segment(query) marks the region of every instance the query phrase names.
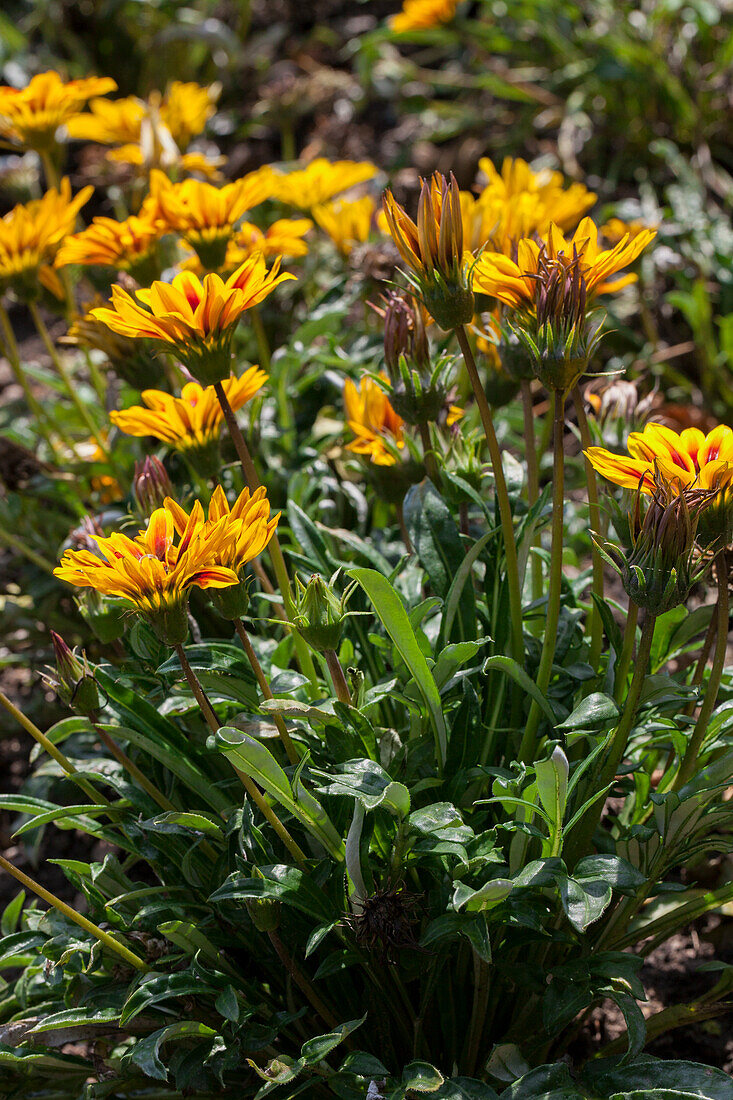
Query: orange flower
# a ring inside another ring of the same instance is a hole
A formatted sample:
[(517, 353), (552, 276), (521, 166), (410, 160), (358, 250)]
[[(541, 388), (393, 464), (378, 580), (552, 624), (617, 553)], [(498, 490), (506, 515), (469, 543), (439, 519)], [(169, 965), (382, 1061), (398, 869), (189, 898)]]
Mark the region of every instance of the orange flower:
[(457, 6), (457, 0), (404, 0), (401, 12), (391, 17), (388, 21), (389, 28), (395, 33), (404, 33), (416, 30), (424, 30), (433, 28), (449, 22), (454, 18)]
[(269, 167), (265, 167), (219, 189), (208, 182), (189, 179), (174, 185), (162, 171), (154, 170), (151, 174), (151, 199), (155, 202), (168, 228), (178, 233), (194, 248), (202, 263), (210, 270), (218, 269), (224, 261), (228, 242), (233, 238), (237, 224), (246, 212), (272, 195), (274, 174)]
[(162, 640), (171, 645), (184, 643), (188, 633), (187, 610), (188, 593), (191, 587), (219, 588), (238, 583), (238, 575), (233, 569), (215, 564), (216, 555), (221, 551), (221, 544), (231, 540), (231, 531), (202, 524), (202, 506), (197, 502), (178, 542), (171, 513), (162, 507), (153, 513), (147, 527), (134, 540), (118, 532), (108, 537), (93, 535), (100, 555), (84, 550), (66, 550), (54, 575), (78, 587), (89, 587), (104, 595), (121, 598), (148, 619)]
[(160, 222), (149, 216), (133, 216), (121, 222), (102, 216), (93, 219), (91, 225), (80, 232), (66, 238), (56, 256), (55, 267), (77, 264), (87, 266), (105, 266), (130, 273), (142, 283), (150, 282), (160, 274), (159, 265), (156, 261), (157, 245), (165, 229)]
[[(145, 407), (134, 406), (125, 410), (110, 412), (110, 418), (115, 426), (128, 435), (140, 437), (152, 436), (162, 441), (175, 450), (185, 453), (209, 448), (212, 443), (218, 444), (223, 414), (213, 386), (203, 387), (194, 382), (184, 385), (180, 398), (163, 391), (150, 389), (141, 392)], [(233, 376), (221, 383), (232, 408), (236, 411), (249, 401), (262, 387), (269, 376), (258, 367), (253, 365), (239, 379)]]
[(279, 274), (279, 259), (268, 273), (262, 254), (256, 254), (239, 267), (225, 282), (216, 273), (207, 274), (202, 283), (192, 272), (181, 272), (169, 283), (155, 281), (150, 289), (136, 291), (137, 302), (117, 284), (112, 289), (112, 308), (93, 309), (90, 316), (105, 323), (116, 333), (133, 338), (150, 338), (169, 350), (173, 350), (203, 384), (210, 385), (229, 377), (231, 366), (231, 342), (236, 325), (244, 312), (265, 299), (280, 282), (295, 277), (286, 273)]

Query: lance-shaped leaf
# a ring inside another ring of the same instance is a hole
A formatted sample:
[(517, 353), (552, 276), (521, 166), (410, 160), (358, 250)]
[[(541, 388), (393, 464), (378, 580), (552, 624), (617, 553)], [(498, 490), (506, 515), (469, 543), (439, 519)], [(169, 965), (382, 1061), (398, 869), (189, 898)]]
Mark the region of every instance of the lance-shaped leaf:
[(299, 778), (294, 791), (286, 774), (263, 743), (244, 732), (231, 727), (221, 727), (216, 736), (217, 747), (232, 764), (262, 787), (295, 817), (318, 839), (334, 858), (340, 860), (344, 859), (344, 846), (341, 838), (320, 803), (305, 788)]

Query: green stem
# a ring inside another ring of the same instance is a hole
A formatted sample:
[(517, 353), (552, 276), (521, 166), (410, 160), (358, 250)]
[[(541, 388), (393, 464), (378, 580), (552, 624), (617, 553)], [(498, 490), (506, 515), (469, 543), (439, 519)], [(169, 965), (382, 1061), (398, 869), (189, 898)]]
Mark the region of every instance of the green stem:
[[(613, 735), (605, 761), (600, 773), (594, 772), (592, 788), (587, 783), (585, 788), (594, 793), (612, 783), (627, 745), (629, 735), (633, 727), (637, 709), (644, 685), (651, 652), (656, 618), (654, 614), (647, 612), (642, 629), (632, 680), (629, 688), (620, 722)], [(566, 857), (567, 866), (572, 867), (577, 859), (587, 851), (591, 844), (595, 830), (601, 819), (604, 801), (601, 799), (588, 809), (574, 829), (572, 839), (566, 845), (566, 852), (572, 854)]]
[(338, 1020), (332, 1012), (325, 1004), (306, 975), (302, 971), (288, 952), (275, 930), (269, 930), (267, 934), (280, 960), (295, 984), (306, 997), (312, 1006), (327, 1026), (333, 1030), (338, 1026)]
[(489, 968), (485, 962), (474, 949), (473, 953), (474, 969), (474, 987), (472, 1013), (470, 1024), (466, 1060), (465, 1073), (471, 1077), (475, 1072), (479, 1057), (481, 1040), (484, 1032), (484, 1026), (490, 991)]
[[(719, 610), (717, 597), (716, 602), (699, 656), (690, 686), (699, 687), (703, 681), (705, 668), (707, 664), (716, 634)], [(686, 707), (684, 713), (688, 716), (693, 716), (697, 706), (697, 700), (693, 700)]]
[(21, 539), (4, 528), (0, 526), (0, 542), (5, 544), (6, 546), (25, 557), (39, 568), (47, 573), (52, 574), (55, 567), (54, 564), (31, 548)]
[(109, 806), (108, 800), (97, 792), (87, 780), (80, 776), (69, 759), (54, 745), (52, 741), (12, 703), (0, 689), (0, 704), (15, 720), (44, 750), (62, 769), (97, 806)]
[[(241, 619), (236, 619), (234, 623), (236, 632), (241, 642), (263, 695), (265, 699), (272, 700), (274, 697), (246, 630)], [(289, 762), (293, 765), (298, 765), (299, 758), (281, 714), (273, 714), (272, 717), (288, 757)]]
[(679, 790), (694, 774), (700, 749), (706, 735), (710, 718), (716, 704), (726, 658), (729, 628), (729, 608), (728, 573), (726, 552), (724, 548), (716, 554), (715, 563), (718, 585), (717, 621), (717, 633), (714, 657), (707, 688), (694, 730), (672, 789)]
[[(546, 695), (550, 683), (556, 646), (561, 601), (562, 581), (562, 562), (564, 531), (564, 425), (565, 394), (553, 391), (554, 444), (553, 449), (553, 497), (550, 570), (547, 609), (543, 642), (536, 684), (542, 695)], [(531, 705), (519, 755), (520, 760), (530, 762), (534, 759), (537, 732), (541, 716), (540, 706), (534, 700)]]
[[(530, 509), (536, 504), (539, 498), (539, 466), (537, 452), (533, 406), (530, 381), (522, 380), (520, 384), (523, 409), (525, 448), (527, 475), (528, 502)], [(536, 554), (531, 554), (531, 581), (532, 599), (534, 603), (541, 598), (543, 574), (541, 558)], [(535, 534), (532, 544), (533, 548), (540, 545), (540, 537)]]
[(138, 971), (149, 972), (150, 968), (141, 958), (109, 934), (75, 910), (12, 864), (4, 857), (0, 855), (0, 866), (19, 882), (53, 907), (63, 915), (96, 938), (101, 943)]
[[(597, 480), (595, 471), (588, 459), (584, 457), (590, 524), (592, 531), (602, 536)], [(603, 634), (601, 614), (596, 602), (592, 601), (589, 617), (590, 621), (590, 648), (589, 663), (597, 673), (602, 650)], [(572, 393), (582, 445), (584, 452), (593, 445), (580, 389), (577, 384), (573, 389)], [(596, 545), (592, 540), (591, 545), (592, 573), (592, 593), (600, 600), (604, 598), (604, 580), (603, 561)]]
[(62, 456), (57, 444), (51, 437), (46, 424), (57, 431), (64, 444), (73, 452), (73, 445), (70, 440), (51, 420), (33, 393), (21, 362), (17, 345), (8, 314), (4, 307), (0, 303), (0, 326), (3, 332), (3, 342), (6, 356), (16, 379), (22, 389), (29, 408), (36, 420), (37, 429), (46, 442), (56, 460), (60, 460)]
[(509, 594), (512, 640), (512, 656), (522, 665), (524, 661), (524, 649), (521, 587), (516, 542), (511, 507), (491, 410), (478, 372), (465, 327), (461, 326), (455, 330), (464, 359), (480, 414), (489, 450), (494, 477), (495, 489), (499, 510), (504, 542), (506, 576)]
[[(289, 852), (301, 866), (305, 864), (306, 859), (305, 855), (263, 796), (251, 778), (239, 769), (233, 767), (249, 796), (278, 835)], [(188, 684), (211, 731), (216, 734), (220, 726), (212, 705), (188, 660), (183, 645), (176, 645), (175, 649)]]
[(35, 302), (29, 302), (28, 306), (35, 325), (55, 368), (58, 373), (71, 400), (89, 431), (96, 441), (106, 460), (110, 459), (110, 453), (107, 445), (93, 419), (88, 408), (82, 401), (75, 386), (72, 378), (57, 351)]
[[(229, 431), (240, 461), (245, 480), (251, 493), (262, 485), (242, 433), (221, 382), (216, 382), (215, 388)], [(268, 545), (268, 549), (288, 619), (292, 621), (295, 608), (287, 568), (276, 532)], [(318, 687), (318, 678), (310, 652), (304, 640), (294, 630), (293, 637), (297, 658), (302, 671), (308, 678), (313, 686)]]
[(626, 683), (629, 668), (632, 660), (635, 641), (639, 610), (638, 605), (630, 599), (623, 638), (621, 651), (617, 659), (614, 682), (614, 698), (616, 702), (620, 703)]
[(60, 183), (59, 173), (49, 150), (45, 149), (39, 152), (41, 160), (46, 184), (46, 189), (59, 189)]
[(340, 661), (335, 651), (331, 649), (325, 651), (324, 655), (331, 677), (336, 695), (339, 701), (349, 706), (353, 705), (348, 685)]
[(95, 718), (90, 717), (91, 725), (104, 745), (112, 755), (149, 796), (165, 811), (174, 811), (177, 809), (144, 774), (130, 758), (116, 743), (108, 733), (99, 726)]
[(429, 426), (427, 422), (421, 421), (418, 426), (423, 450), (424, 461), (426, 472), (428, 477), (437, 488), (440, 488), (440, 480), (435, 451), (431, 439)]

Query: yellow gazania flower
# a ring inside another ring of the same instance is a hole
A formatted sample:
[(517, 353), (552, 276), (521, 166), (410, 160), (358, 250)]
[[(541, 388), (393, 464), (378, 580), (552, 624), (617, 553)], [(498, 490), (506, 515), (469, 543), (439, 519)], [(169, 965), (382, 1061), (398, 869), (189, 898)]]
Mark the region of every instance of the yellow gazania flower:
[(343, 255), (348, 256), (356, 244), (365, 242), (368, 238), (376, 204), (370, 195), (354, 200), (338, 200), (334, 202), (313, 206), (312, 213), (315, 221), (331, 238)]
[(62, 244), (56, 257), (55, 266), (61, 267), (73, 264), (88, 266), (106, 266), (131, 273), (141, 282), (151, 282), (159, 273), (159, 265), (154, 261), (158, 243), (165, 230), (159, 221), (152, 217), (133, 215), (121, 222), (105, 217), (95, 217), (87, 228), (67, 238)]
[[(264, 487), (260, 487), (251, 495), (246, 487), (231, 508), (221, 486), (217, 486), (210, 501), (206, 525), (215, 531), (218, 549), (216, 563), (233, 571), (239, 576), (239, 586), (211, 594), (216, 608), (225, 619), (234, 620), (246, 615), (249, 602), (246, 577), (242, 574), (246, 565), (261, 554), (273, 537), (280, 517), (280, 513), (270, 518), (270, 505)], [(174, 500), (166, 497), (165, 506), (171, 513), (175, 527), (180, 532), (186, 530), (191, 518)], [(225, 537), (218, 537), (221, 531)]]
[(473, 294), (467, 280), (466, 269), (471, 254), (464, 252), (463, 221), (459, 190), (454, 176), (448, 179), (436, 172), (430, 181), (423, 180), (418, 206), (417, 221), (413, 221), (396, 201), (388, 189), (383, 195), (383, 208), (390, 234), (402, 258), (409, 268), (408, 274), (426, 308), (442, 329), (452, 329), (471, 322), (474, 310)]
[(236, 226), (246, 212), (272, 195), (274, 174), (267, 165), (230, 184), (218, 188), (207, 182), (189, 179), (177, 184), (172, 183), (159, 169), (152, 171), (150, 197), (155, 203), (168, 228), (178, 233), (194, 248), (202, 262), (211, 269), (218, 268), (224, 261), (227, 243), (233, 237)]
[(214, 166), (201, 154), (190, 154), (186, 152), (191, 139), (202, 132), (213, 111), (220, 90), (218, 85), (203, 87), (193, 83), (173, 82), (163, 98), (158, 91), (152, 93), (147, 102), (133, 96), (114, 101), (94, 100), (90, 103), (90, 111), (73, 119), (69, 126), (70, 135), (76, 139), (121, 146), (107, 154), (109, 159), (142, 167), (180, 167), (190, 171), (203, 171), (208, 177)]
[(203, 523), (203, 511), (198, 501), (178, 542), (172, 516), (165, 508), (157, 509), (150, 518), (148, 526), (133, 540), (118, 532), (108, 537), (94, 536), (100, 556), (87, 550), (66, 550), (54, 575), (78, 587), (89, 587), (104, 595), (126, 599), (137, 611), (145, 616), (162, 639), (172, 645), (184, 642), (188, 631), (186, 615), (188, 593), (191, 587), (219, 588), (235, 584), (239, 581), (235, 570), (216, 564), (216, 556), (221, 553), (222, 544), (231, 540), (233, 532)]
[[(311, 219), (279, 219), (264, 231), (252, 223), (246, 222), (240, 225), (235, 238), (228, 242), (225, 258), (220, 267), (220, 272), (225, 273), (232, 271), (256, 253), (260, 253), (265, 257), (298, 258), (308, 254), (308, 244), (302, 239), (313, 226)], [(201, 276), (206, 271), (197, 255), (194, 253), (182, 263), (182, 269), (193, 271)]]
[[(223, 414), (213, 386), (203, 387), (194, 382), (185, 385), (179, 398), (161, 390), (149, 389), (141, 393), (145, 407), (134, 406), (122, 411), (112, 411), (109, 418), (124, 434), (140, 437), (152, 436), (162, 441), (172, 448), (185, 454), (192, 450), (203, 450), (218, 441)], [(232, 409), (236, 411), (249, 401), (262, 387), (269, 376), (257, 366), (252, 366), (239, 379), (232, 376), (222, 384)]]
[(642, 492), (653, 495), (655, 467), (668, 480), (677, 479), (683, 488), (692, 487), (708, 490), (733, 485), (733, 430), (721, 424), (706, 435), (697, 428), (684, 429), (680, 434), (661, 424), (648, 423), (642, 432), (631, 433), (627, 440), (628, 455), (619, 455), (600, 447), (591, 447), (585, 453), (594, 468), (606, 478), (623, 487), (633, 489), (641, 488)]
[(388, 26), (395, 33), (402, 33), (417, 30), (429, 29), (449, 22), (454, 18), (457, 6), (457, 0), (404, 0), (402, 10), (388, 20)]
[(394, 410), (384, 390), (371, 378), (365, 377), (358, 388), (351, 380), (347, 379), (344, 386), (344, 401), (348, 426), (357, 438), (347, 445), (347, 449), (355, 453), (369, 457), (371, 462), (380, 466), (393, 466), (399, 461), (394, 451), (404, 449), (404, 421)]
[(697, 428), (684, 429), (680, 434), (661, 424), (648, 423), (641, 432), (631, 433), (627, 441), (628, 455), (619, 455), (599, 447), (590, 447), (585, 453), (594, 468), (606, 478), (616, 484), (654, 496), (660, 478), (678, 492), (693, 489), (717, 494), (700, 515), (698, 526), (698, 539), (704, 546), (716, 542), (727, 545), (733, 537), (733, 429), (720, 424), (706, 435)]
[(171, 284), (155, 281), (150, 289), (136, 291), (137, 302), (118, 285), (112, 287), (112, 308), (93, 309), (91, 316), (105, 323), (117, 334), (134, 338), (149, 338), (175, 352), (202, 384), (209, 385), (229, 377), (231, 364), (230, 346), (235, 327), (243, 312), (265, 299), (280, 282), (295, 277), (288, 273), (279, 273), (279, 259), (268, 273), (262, 254), (256, 254), (240, 266), (225, 282), (215, 273), (207, 274), (202, 282), (191, 272), (183, 272), (175, 276)]
[(613, 245), (617, 244), (626, 234), (632, 240), (647, 228), (645, 224), (639, 221), (626, 222), (616, 217), (615, 216), (598, 229), (599, 235), (606, 241)]
[(84, 187), (72, 200), (70, 181), (66, 178), (61, 181), (59, 190), (51, 189), (41, 199), (18, 205), (0, 220), (0, 291), (10, 284), (23, 299), (37, 298), (39, 281), (61, 299), (64, 295), (63, 287), (51, 266), (61, 240), (73, 229), (78, 212), (92, 194), (93, 187)]
[[(230, 531), (232, 537), (215, 539), (217, 564), (240, 573), (246, 564), (261, 554), (271, 540), (279, 521), (280, 513), (270, 518), (270, 506), (265, 487), (259, 487), (252, 495), (246, 487), (231, 507), (221, 486), (216, 486), (209, 504), (207, 526), (216, 530)], [(175, 529), (182, 536), (191, 522), (191, 516), (174, 499), (166, 498), (165, 507), (171, 515)]]
[(19, 89), (6, 86), (0, 87), (0, 134), (26, 147), (36, 150), (46, 150), (53, 142), (58, 128), (78, 114), (90, 97), (102, 95), (117, 88), (117, 84), (110, 78), (89, 78), (64, 82), (55, 70), (35, 75), (25, 88)]
[(516, 261), (501, 253), (484, 252), (473, 269), (473, 290), (495, 297), (505, 304), (518, 309), (529, 309), (535, 304), (541, 249), (545, 260), (570, 265), (577, 255), (580, 271), (589, 297), (617, 291), (634, 280), (635, 275), (628, 275), (611, 283), (607, 279), (635, 260), (656, 235), (656, 230), (644, 230), (631, 241), (627, 234), (613, 249), (601, 250), (598, 244), (598, 230), (590, 218), (584, 218), (572, 238), (567, 241), (557, 226), (551, 225), (546, 238), (541, 244), (526, 238), (519, 241)]
[(357, 162), (346, 160), (331, 162), (324, 158), (317, 158), (308, 164), (305, 168), (292, 171), (288, 175), (277, 173), (274, 176), (272, 196), (283, 202), (305, 210), (326, 202), (355, 186), (376, 176), (377, 169), (371, 162)]

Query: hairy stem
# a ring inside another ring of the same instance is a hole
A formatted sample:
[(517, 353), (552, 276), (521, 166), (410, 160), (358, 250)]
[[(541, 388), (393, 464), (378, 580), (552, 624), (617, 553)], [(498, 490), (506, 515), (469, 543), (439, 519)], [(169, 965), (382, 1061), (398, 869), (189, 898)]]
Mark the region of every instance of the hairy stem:
[[(539, 467), (536, 443), (534, 416), (530, 381), (522, 380), (520, 384), (523, 410), (528, 499), (530, 509), (536, 504), (539, 498)], [(536, 602), (541, 598), (543, 573), (541, 558), (536, 554), (530, 553), (530, 560), (532, 601)], [(539, 546), (540, 541), (539, 536), (534, 535), (532, 546)]]
[(334, 650), (330, 649), (325, 651), (324, 655), (331, 677), (337, 698), (344, 704), (351, 706), (352, 702), (351, 696), (344, 672), (338, 657)]
[(639, 608), (635, 602), (630, 599), (621, 650), (616, 665), (614, 681), (614, 698), (617, 703), (621, 702), (633, 654), (636, 635)]
[[(588, 459), (584, 457), (590, 524), (592, 530), (602, 536), (597, 480), (595, 471)], [(602, 649), (603, 637), (602, 620), (598, 606), (593, 600), (589, 615), (590, 623), (590, 648), (589, 663), (597, 673)], [(586, 451), (592, 444), (583, 398), (580, 388), (577, 384), (572, 391), (573, 398), (583, 450)], [(592, 571), (592, 591), (598, 600), (604, 597), (604, 580), (603, 561), (596, 544), (592, 540), (591, 545)]]

